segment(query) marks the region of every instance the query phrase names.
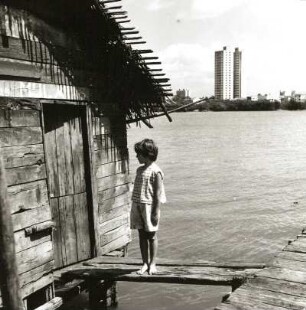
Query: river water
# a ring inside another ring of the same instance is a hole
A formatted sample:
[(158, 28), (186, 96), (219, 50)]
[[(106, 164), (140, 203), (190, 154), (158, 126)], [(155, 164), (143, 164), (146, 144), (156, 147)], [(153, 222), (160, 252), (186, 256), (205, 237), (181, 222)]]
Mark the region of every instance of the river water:
[[(164, 117), (152, 121), (153, 129), (149, 129), (144, 125), (140, 127), (133, 126), (128, 129), (128, 142), (130, 150), (130, 161), (132, 177), (138, 165), (133, 149), (134, 143), (146, 137), (154, 139), (159, 147), (159, 156), (157, 162), (165, 174), (165, 184), (168, 202), (162, 206), (162, 216), (159, 235), (159, 257), (178, 259), (200, 259), (220, 262), (229, 261), (258, 262), (267, 262), (286, 245), (288, 239), (295, 237), (305, 225), (306, 217), (306, 112), (276, 111), (272, 112), (193, 112), (172, 114), (172, 124)], [(119, 310), (155, 310), (212, 309), (230, 289), (226, 287), (133, 283), (119, 283)], [(129, 256), (140, 257), (137, 235), (133, 234), (134, 238), (129, 248)]]

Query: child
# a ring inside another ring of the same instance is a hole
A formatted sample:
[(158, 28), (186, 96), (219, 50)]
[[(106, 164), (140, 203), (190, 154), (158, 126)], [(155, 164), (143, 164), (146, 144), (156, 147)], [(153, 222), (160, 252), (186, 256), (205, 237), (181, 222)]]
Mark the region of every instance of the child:
[(163, 183), (163, 173), (155, 162), (158, 154), (158, 149), (153, 140), (145, 139), (137, 143), (136, 143), (134, 147), (139, 163), (144, 164), (137, 169), (132, 197), (131, 220), (131, 229), (138, 229), (139, 235), (139, 242), (143, 264), (140, 270), (137, 271), (138, 274), (143, 274), (147, 272), (151, 275), (157, 272), (156, 265), (156, 260), (158, 244), (157, 235), (156, 233), (158, 229), (160, 216), (160, 204), (166, 202), (165, 193)]

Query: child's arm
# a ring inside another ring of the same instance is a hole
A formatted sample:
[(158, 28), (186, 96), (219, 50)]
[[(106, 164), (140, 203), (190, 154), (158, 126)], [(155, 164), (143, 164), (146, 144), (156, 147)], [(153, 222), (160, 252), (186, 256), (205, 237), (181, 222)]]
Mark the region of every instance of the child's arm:
[(160, 173), (158, 173), (155, 179), (154, 184), (154, 191), (153, 204), (151, 217), (151, 221), (154, 226), (157, 225), (158, 221), (158, 214), (160, 206), (160, 200), (162, 188), (162, 177)]

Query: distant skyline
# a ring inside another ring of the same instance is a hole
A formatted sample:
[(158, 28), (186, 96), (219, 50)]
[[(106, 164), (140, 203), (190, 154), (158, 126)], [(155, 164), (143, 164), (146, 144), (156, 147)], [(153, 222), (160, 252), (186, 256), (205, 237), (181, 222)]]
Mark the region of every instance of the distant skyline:
[(232, 48), (239, 47), (243, 54), (242, 79), (242, 96), (269, 93), (276, 95), (281, 90), (289, 91), (306, 92), (306, 43), (304, 37), (304, 33), (306, 29), (306, 0), (300, 0), (138, 0), (122, 0), (123, 10), (127, 11), (131, 22), (127, 25), (136, 27), (147, 44), (133, 46), (139, 48), (151, 48), (162, 62), (163, 70), (171, 80), (173, 92), (181, 88), (189, 89), (191, 97), (209, 96), (214, 94), (214, 52), (228, 46)]

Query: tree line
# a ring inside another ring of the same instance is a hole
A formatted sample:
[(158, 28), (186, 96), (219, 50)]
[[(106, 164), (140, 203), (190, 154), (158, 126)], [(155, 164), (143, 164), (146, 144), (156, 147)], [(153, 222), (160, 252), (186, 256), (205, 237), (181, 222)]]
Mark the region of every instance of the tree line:
[[(306, 102), (300, 102), (293, 99), (284, 102), (265, 100), (254, 101), (250, 100), (218, 100), (213, 98), (203, 98), (204, 101), (198, 104), (193, 105), (183, 109), (180, 111), (244, 111), (273, 111), (281, 109), (286, 110), (302, 110), (306, 109)], [(188, 102), (182, 102), (180, 101), (176, 102), (173, 100), (174, 104), (168, 105), (168, 110), (177, 108), (187, 103)]]

